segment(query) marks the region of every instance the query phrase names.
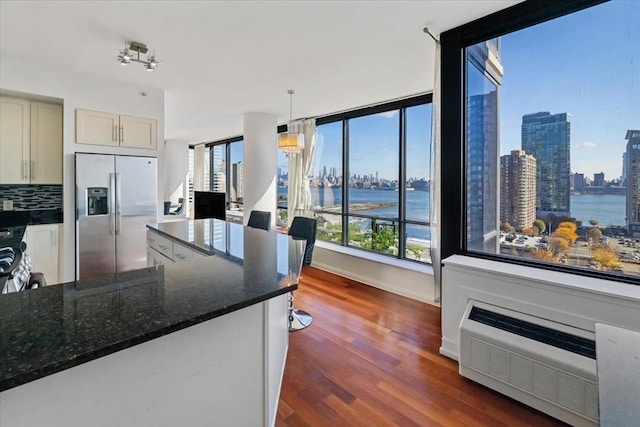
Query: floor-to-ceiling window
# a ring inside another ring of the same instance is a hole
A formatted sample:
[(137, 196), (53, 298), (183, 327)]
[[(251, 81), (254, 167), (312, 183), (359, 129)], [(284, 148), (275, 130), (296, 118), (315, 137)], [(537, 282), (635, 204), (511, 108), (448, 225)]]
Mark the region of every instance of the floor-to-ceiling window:
[[(389, 256), (424, 263), (431, 263), (430, 248), (429, 210), (431, 133), (431, 95), (423, 95), (402, 100), (319, 118), (316, 122), (316, 146), (309, 176), (304, 177), (309, 180), (311, 193), (311, 209), (318, 221), (317, 239)], [(242, 136), (232, 139), (210, 143), (208, 153), (210, 165), (211, 187), (212, 191), (226, 191), (230, 210), (242, 210)], [(277, 225), (287, 225), (288, 158), (278, 149), (277, 160)], [(280, 126), (278, 132), (286, 132), (286, 127)]]
[(431, 112), (430, 95), (405, 100), (317, 119), (317, 143), (310, 179), (312, 194), (312, 208), (318, 219), (318, 238), (351, 247), (395, 257), (426, 263), (430, 263), (429, 202), (429, 168), (430, 162)]
[(288, 158), (281, 150), (277, 150), (277, 189), (276, 212), (276, 225), (281, 226), (287, 226), (288, 212), (287, 213), (288, 201)]
[[(203, 191), (226, 193), (227, 209), (230, 213), (242, 211), (243, 201), (243, 142), (241, 137), (230, 139), (207, 144), (204, 149), (203, 170), (204, 182)], [(189, 155), (189, 171), (188, 175), (189, 191), (189, 201), (191, 206), (193, 197), (195, 168), (195, 159), (194, 148), (190, 146)]]
[(244, 194), (243, 177), (244, 166), (243, 159), (243, 148), (244, 144), (242, 140), (227, 143), (229, 158), (229, 162), (227, 170), (227, 175), (229, 184), (228, 189), (228, 208), (233, 211), (242, 211), (243, 207)]
[(342, 221), (343, 179), (343, 121), (336, 121), (316, 126), (316, 132), (317, 142), (312, 162), (310, 186), (311, 190), (311, 203), (316, 214), (318, 222), (318, 239), (342, 244), (343, 240)]
[(601, 277), (617, 278), (636, 283), (640, 277), (640, 98), (639, 80), (640, 2), (620, 0), (606, 2), (585, 0), (558, 4), (550, 1), (522, 4), (519, 12), (504, 11), (443, 35), (443, 182), (459, 183), (464, 195), (459, 199), (447, 194), (443, 187), (443, 222), (443, 256), (463, 252), (471, 255)]

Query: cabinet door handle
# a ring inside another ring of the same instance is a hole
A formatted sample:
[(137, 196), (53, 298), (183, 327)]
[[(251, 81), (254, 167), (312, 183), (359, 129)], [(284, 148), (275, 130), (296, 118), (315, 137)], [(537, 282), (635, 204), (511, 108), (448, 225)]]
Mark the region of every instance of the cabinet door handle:
[(31, 160), (31, 164), (29, 170), (30, 179), (35, 179), (35, 165), (36, 161), (35, 160)]
[(123, 125), (120, 125), (120, 142), (123, 143), (124, 141), (124, 130)]

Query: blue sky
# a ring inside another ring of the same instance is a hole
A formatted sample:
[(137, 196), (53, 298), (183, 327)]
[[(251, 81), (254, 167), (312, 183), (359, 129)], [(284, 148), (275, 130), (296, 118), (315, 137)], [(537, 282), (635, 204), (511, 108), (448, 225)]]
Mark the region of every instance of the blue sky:
[[(501, 154), (507, 154), (514, 149), (520, 149), (522, 115), (545, 110), (553, 114), (567, 112), (572, 115), (571, 134), (571, 170), (592, 177), (595, 172), (604, 172), (608, 181), (621, 175), (622, 155), (626, 148), (624, 137), (627, 129), (640, 129), (640, 0), (616, 0), (577, 13), (503, 36), (501, 42), (504, 75), (501, 88), (500, 111)], [(351, 172), (357, 174), (379, 173), (380, 178), (397, 179), (397, 151), (398, 119), (397, 111), (353, 120), (350, 125), (351, 148)], [(407, 136), (408, 156), (408, 177), (428, 178), (431, 106), (409, 108)], [(318, 143), (313, 169), (315, 175), (319, 167), (341, 166), (341, 123), (318, 126)], [(286, 169), (286, 157), (278, 152), (278, 165)]]
[[(398, 166), (399, 110), (387, 112), (350, 120), (350, 172), (355, 175), (366, 175), (378, 173), (378, 177), (393, 180), (398, 180)], [(407, 178), (423, 178), (428, 179), (431, 125), (431, 105), (424, 105), (407, 108)], [(329, 169), (335, 166), (338, 170), (338, 175), (341, 175), (342, 127), (340, 121), (324, 125), (318, 126), (318, 139), (311, 173), (315, 176), (324, 165)], [(279, 152), (278, 165), (282, 168), (286, 168), (286, 157)]]
[(507, 154), (511, 149), (520, 149), (522, 115), (540, 111), (548, 111), (553, 114), (567, 112), (571, 114), (571, 170), (591, 177), (598, 172), (604, 172), (607, 180), (619, 178), (622, 166), (622, 154), (626, 149), (625, 136), (627, 129), (640, 129), (640, 0), (617, 0), (501, 37), (502, 61), (504, 69), (501, 92), (501, 154)]

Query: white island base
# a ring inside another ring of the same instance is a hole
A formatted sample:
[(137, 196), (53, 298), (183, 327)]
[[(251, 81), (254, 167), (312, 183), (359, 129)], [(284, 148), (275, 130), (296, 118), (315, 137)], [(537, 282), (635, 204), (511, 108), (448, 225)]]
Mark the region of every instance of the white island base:
[(128, 348), (5, 391), (0, 394), (0, 427), (35, 427), (134, 426), (138, 427), (215, 426), (253, 427), (274, 425), (288, 345), (287, 312), (287, 294), (265, 301)]

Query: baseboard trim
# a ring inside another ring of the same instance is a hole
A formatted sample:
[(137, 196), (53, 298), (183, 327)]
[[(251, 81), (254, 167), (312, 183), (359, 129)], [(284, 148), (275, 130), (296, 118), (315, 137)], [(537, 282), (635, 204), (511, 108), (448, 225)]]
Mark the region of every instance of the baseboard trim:
[(441, 346), (439, 349), (439, 353), (442, 355), (457, 361), (459, 361), (459, 345), (450, 340), (443, 337)]
[(336, 274), (362, 283), (383, 290), (409, 298), (436, 306), (441, 306), (432, 299), (420, 293), (408, 291), (387, 282), (382, 282), (369, 277), (353, 273), (353, 272), (339, 268), (326, 264), (313, 261), (312, 266), (321, 270)]

